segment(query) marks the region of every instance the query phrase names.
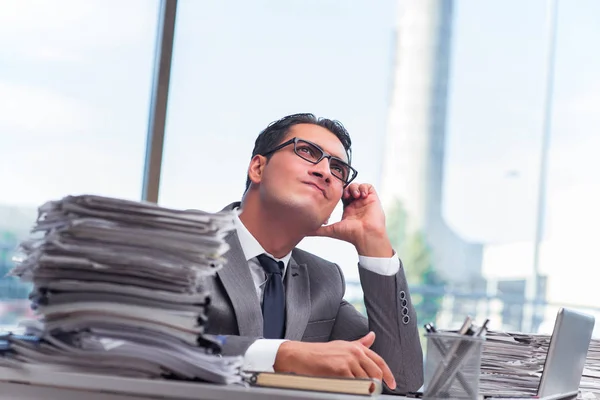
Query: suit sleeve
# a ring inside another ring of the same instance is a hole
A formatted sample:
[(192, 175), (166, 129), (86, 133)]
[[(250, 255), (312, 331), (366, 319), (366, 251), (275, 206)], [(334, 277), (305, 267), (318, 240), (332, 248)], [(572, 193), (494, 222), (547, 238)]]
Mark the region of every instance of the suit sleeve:
[[(368, 320), (351, 305), (345, 301), (341, 302), (332, 333), (331, 340), (355, 340), (363, 336), (371, 330), (375, 332), (376, 336), (372, 349), (382, 356), (394, 374), (397, 384), (396, 393), (405, 393), (418, 390), (423, 382), (423, 356), (417, 326), (417, 319), (410, 295), (402, 264), (396, 274), (391, 276), (381, 275), (359, 267), (360, 278)], [(342, 273), (338, 266), (342, 282), (344, 282)]]
[(221, 349), (221, 354), (225, 356), (234, 356), (245, 355), (249, 347), (257, 340), (263, 338), (259, 337), (254, 337), (231, 335), (220, 335), (224, 342)]

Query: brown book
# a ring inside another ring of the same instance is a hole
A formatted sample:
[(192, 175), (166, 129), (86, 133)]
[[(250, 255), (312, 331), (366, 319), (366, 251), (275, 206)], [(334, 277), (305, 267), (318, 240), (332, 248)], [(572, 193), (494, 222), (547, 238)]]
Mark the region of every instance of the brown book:
[(381, 394), (382, 390), (382, 386), (380, 381), (376, 379), (350, 378), (338, 378), (318, 377), (302, 375), (283, 373), (256, 372), (251, 374), (248, 380), (251, 385), (255, 386), (288, 389), (317, 391), (371, 396)]

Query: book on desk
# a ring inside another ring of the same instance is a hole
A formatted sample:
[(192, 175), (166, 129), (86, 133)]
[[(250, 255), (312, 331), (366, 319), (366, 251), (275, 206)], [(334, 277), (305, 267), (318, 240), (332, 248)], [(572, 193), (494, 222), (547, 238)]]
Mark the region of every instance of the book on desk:
[(245, 380), (253, 386), (314, 391), (372, 396), (378, 395), (382, 393), (382, 382), (376, 379), (362, 378), (340, 378), (318, 377), (285, 373), (261, 372), (251, 372)]

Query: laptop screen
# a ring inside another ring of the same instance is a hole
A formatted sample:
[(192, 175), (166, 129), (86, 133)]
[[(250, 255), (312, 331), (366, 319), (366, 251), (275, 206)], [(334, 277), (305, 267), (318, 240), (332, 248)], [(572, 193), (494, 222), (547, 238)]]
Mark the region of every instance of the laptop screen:
[(562, 308), (558, 311), (538, 390), (538, 398), (577, 392), (579, 388), (582, 373), (584, 368), (594, 326), (594, 317), (568, 309)]

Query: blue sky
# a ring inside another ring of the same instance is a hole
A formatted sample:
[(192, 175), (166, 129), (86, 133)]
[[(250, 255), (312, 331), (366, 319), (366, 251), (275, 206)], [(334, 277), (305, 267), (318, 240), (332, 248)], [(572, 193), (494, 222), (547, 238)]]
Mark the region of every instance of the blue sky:
[[(361, 181), (379, 183), (391, 72), (396, 1), (309, 0), (199, 1), (180, 1), (177, 25), (160, 201), (162, 205), (216, 211), (242, 195), (246, 169), (255, 136), (271, 121), (289, 113), (309, 111), (342, 121), (354, 139), (354, 163)], [(140, 197), (158, 1), (93, 1), (57, 0), (53, 2), (0, 0), (0, 173), (0, 204), (31, 206), (72, 193), (96, 193), (135, 199)], [(540, 143), (546, 37), (546, 1), (491, 1), (457, 0), (455, 8), (443, 209), (448, 222), (465, 238), (492, 243), (529, 242), (533, 237)], [(556, 73), (546, 238), (555, 240), (566, 253), (577, 252), (583, 259), (593, 259), (593, 249), (581, 245), (600, 222), (596, 205), (600, 198), (598, 181), (600, 137), (600, 56), (595, 50), (600, 40), (600, 2), (592, 0), (561, 1), (559, 9)], [(302, 245), (345, 266), (347, 276), (355, 276), (356, 255), (348, 244), (311, 238)], [(530, 253), (518, 257), (527, 262)]]

